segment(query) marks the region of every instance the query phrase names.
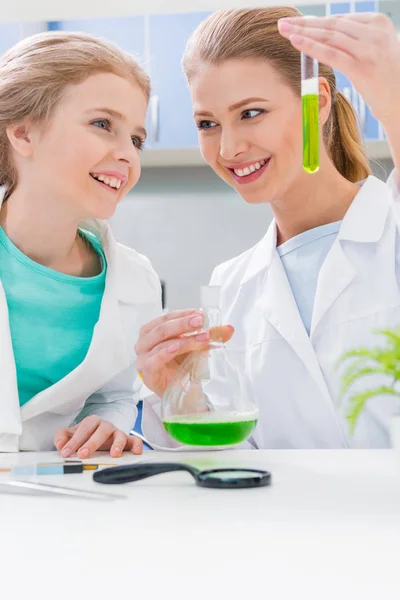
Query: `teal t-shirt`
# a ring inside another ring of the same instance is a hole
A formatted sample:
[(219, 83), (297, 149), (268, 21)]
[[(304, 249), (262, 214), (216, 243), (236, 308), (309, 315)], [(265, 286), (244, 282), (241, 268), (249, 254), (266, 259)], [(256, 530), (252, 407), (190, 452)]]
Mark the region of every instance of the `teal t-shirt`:
[(88, 232), (81, 232), (92, 245), (101, 258), (102, 270), (100, 274), (88, 278), (66, 275), (43, 266), (33, 261), (22, 253), (12, 242), (0, 226), (0, 278), (4, 289), (8, 307), (11, 336), (16, 366), (19, 400), (21, 407), (34, 396), (62, 379), (84, 360), (91, 342), (94, 328), (99, 318), (101, 304), (105, 286), (106, 268), (106, 260), (99, 241), (96, 236)]

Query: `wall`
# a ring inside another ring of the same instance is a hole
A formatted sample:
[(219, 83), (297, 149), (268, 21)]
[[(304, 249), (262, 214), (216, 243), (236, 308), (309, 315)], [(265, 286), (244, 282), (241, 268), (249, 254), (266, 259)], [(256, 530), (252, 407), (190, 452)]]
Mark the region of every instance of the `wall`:
[[(17, 0), (13, 2), (1, 1), (0, 21), (20, 21), (22, 15), (25, 21), (46, 20), (57, 20), (115, 16), (128, 16), (138, 14), (178, 13), (224, 9), (229, 8), (238, 8), (258, 6), (271, 6), (287, 4), (288, 0), (196, 0), (196, 2), (187, 2), (187, 0), (152, 0), (148, 2), (142, 2), (138, 0), (95, 0), (71, 0), (64, 2), (57, 0)], [(294, 0), (288, 4), (310, 5), (322, 4), (325, 0)]]
[[(141, 180), (130, 195), (122, 202), (110, 223), (118, 240), (149, 257), (159, 275), (166, 283), (167, 307), (171, 309), (199, 306), (199, 286), (207, 283), (214, 266), (244, 251), (256, 243), (265, 234), (272, 217), (268, 205), (248, 206), (237, 194), (206, 167), (182, 168), (160, 168), (144, 169)], [(375, 173), (383, 180), (392, 167), (389, 160), (373, 166)]]

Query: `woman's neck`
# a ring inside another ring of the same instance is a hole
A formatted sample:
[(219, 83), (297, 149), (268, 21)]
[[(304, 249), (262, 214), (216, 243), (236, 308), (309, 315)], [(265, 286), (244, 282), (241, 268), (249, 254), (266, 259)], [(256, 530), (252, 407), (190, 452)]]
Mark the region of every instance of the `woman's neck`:
[(38, 198), (22, 189), (17, 189), (2, 205), (0, 211), (0, 225), (13, 243), (20, 251), (34, 261), (49, 268), (66, 274), (83, 277), (89, 277), (98, 274), (101, 270), (100, 259), (96, 253), (78, 234), (79, 219), (72, 216), (58, 203), (52, 198), (50, 202), (42, 196)]
[(340, 175), (333, 165), (325, 165), (324, 169), (312, 175), (302, 174), (301, 181), (296, 183), (281, 200), (270, 203), (276, 221), (277, 229), (277, 245), (280, 245), (293, 237), (316, 227), (342, 220), (360, 188), (355, 184), (350, 182)]

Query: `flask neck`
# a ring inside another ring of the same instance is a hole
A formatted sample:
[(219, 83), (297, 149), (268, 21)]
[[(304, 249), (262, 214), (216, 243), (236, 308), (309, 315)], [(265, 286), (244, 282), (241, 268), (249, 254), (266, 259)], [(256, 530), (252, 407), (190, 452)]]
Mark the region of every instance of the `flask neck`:
[(208, 308), (204, 309), (204, 329), (208, 329), (213, 327), (217, 327), (221, 326), (221, 316), (220, 311), (218, 307)]
[(219, 308), (208, 308), (204, 310), (205, 317), (204, 320), (204, 329), (211, 329), (211, 342), (210, 347), (215, 348), (222, 347), (224, 344), (221, 335), (221, 327), (222, 323), (221, 314)]

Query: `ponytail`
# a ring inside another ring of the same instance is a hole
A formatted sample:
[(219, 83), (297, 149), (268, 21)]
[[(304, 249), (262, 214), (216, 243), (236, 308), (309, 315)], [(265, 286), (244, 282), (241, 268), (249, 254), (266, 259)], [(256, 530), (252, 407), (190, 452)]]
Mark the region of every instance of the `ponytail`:
[[(353, 183), (367, 178), (371, 172), (365, 152), (365, 148), (361, 139), (356, 114), (351, 104), (342, 93), (336, 90), (332, 104), (330, 133), (328, 139), (328, 149), (335, 166), (342, 176)], [(329, 120), (327, 125), (329, 128)]]

